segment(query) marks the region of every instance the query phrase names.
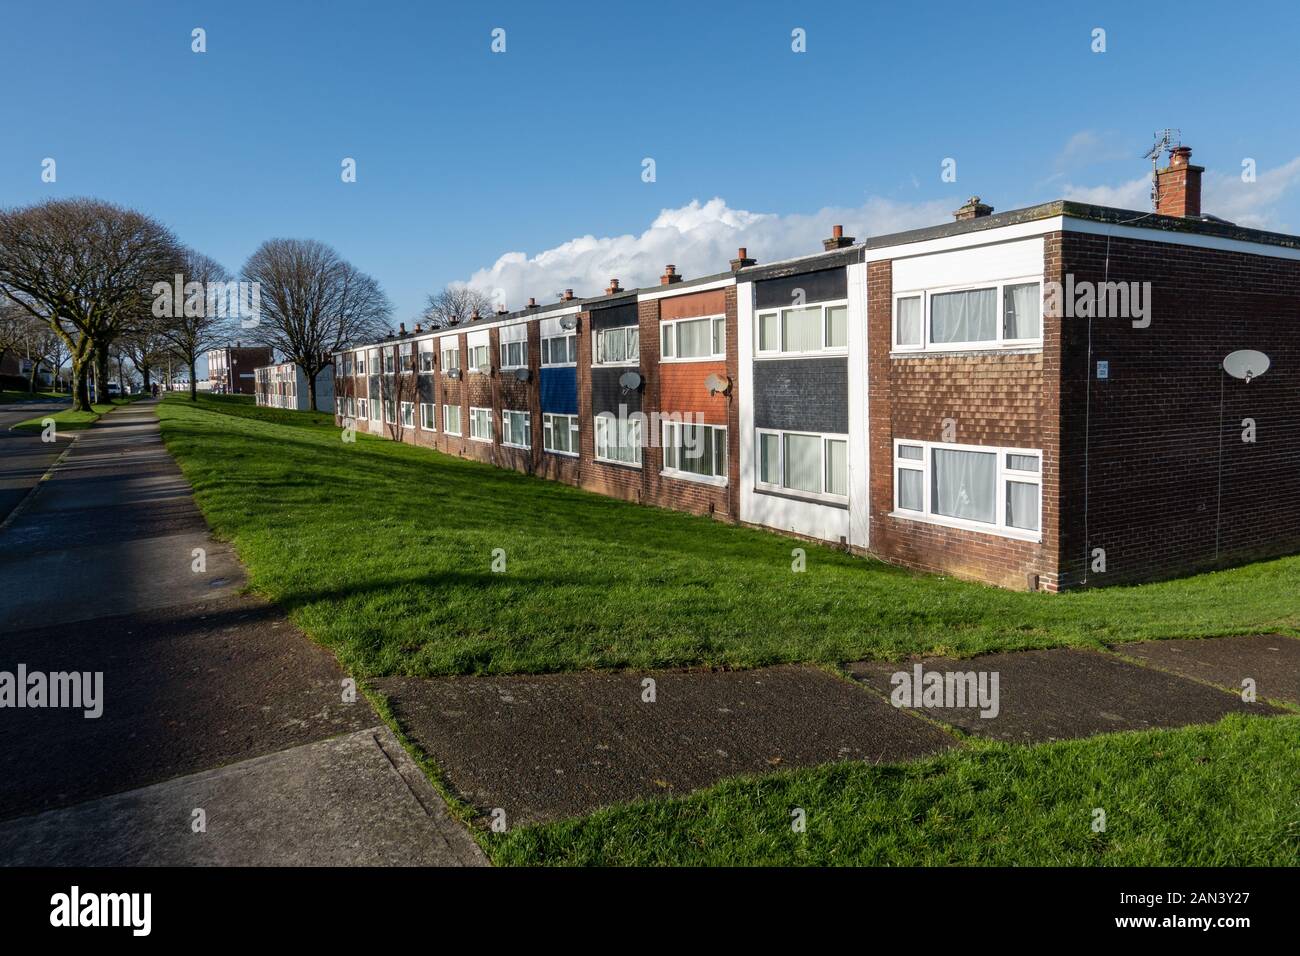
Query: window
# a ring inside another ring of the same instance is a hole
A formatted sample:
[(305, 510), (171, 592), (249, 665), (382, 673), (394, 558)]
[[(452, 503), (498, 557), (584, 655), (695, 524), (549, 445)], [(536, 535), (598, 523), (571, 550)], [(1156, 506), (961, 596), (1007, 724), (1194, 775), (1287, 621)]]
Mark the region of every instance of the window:
[(394, 410), (394, 400), (385, 398), (383, 402), (384, 419), (385, 423), (395, 423)]
[(461, 436), (461, 407), (458, 405), (443, 405), (443, 430), (445, 434), (457, 436)]
[(458, 344), (454, 342), (450, 345), (442, 347), (441, 354), (441, 365), (444, 372), (460, 369)]
[(400, 402), (401, 424), (405, 427), (409, 427), (413, 428), (415, 423), (414, 418), (414, 404), (410, 402)]
[(351, 353), (342, 357), (342, 375), (349, 378), (352, 374), (352, 360)]
[(380, 365), (379, 352), (376, 350), (371, 350), (369, 354), (369, 370), (371, 375), (378, 375), (380, 372)]
[(895, 442), (895, 511), (903, 515), (957, 527), (998, 532), (1012, 536), (1038, 538), (1041, 518), (1041, 452), (899, 440)]
[(470, 412), (470, 439), (489, 442), (493, 441), (491, 414), (491, 410), (487, 408), (471, 407)]
[(383, 369), (385, 374), (392, 374), (395, 370), (395, 357), (393, 348), (382, 348), (383, 362)]
[(546, 451), (559, 454), (577, 456), (579, 448), (579, 424), (577, 415), (548, 414), (543, 414), (543, 446)]
[(541, 340), (542, 357), (541, 361), (543, 366), (568, 365), (577, 363), (577, 337), (574, 332), (562, 335), (545, 338)]
[(512, 411), (508, 410), (502, 412), (502, 444), (513, 447), (526, 448), (531, 448), (530, 425), (530, 414), (522, 411)]
[(413, 346), (411, 342), (399, 344), (400, 360), (400, 367), (403, 372), (408, 372), (413, 370)]
[(847, 350), (848, 340), (848, 311), (846, 303), (836, 302), (759, 312), (756, 321), (758, 355), (803, 355)]
[(663, 465), (665, 472), (682, 475), (726, 480), (727, 474), (727, 431), (725, 427), (667, 422), (663, 423)]
[(431, 431), (436, 431), (435, 405), (431, 403), (420, 403), (421, 426), (422, 430)]
[(366, 372), (366, 360), (365, 353), (358, 351), (355, 355), (354, 368), (356, 377), (364, 376)]
[(489, 371), (489, 349), (488, 345), (481, 345), (468, 348), (468, 361), (470, 371), (477, 372), (485, 372)]
[(639, 466), (642, 460), (641, 449), (641, 420), (637, 418), (621, 418), (610, 413), (601, 413), (595, 417), (595, 456), (598, 460)]
[(957, 350), (1038, 344), (1042, 337), (1042, 295), (1040, 281), (1010, 283), (970, 289), (912, 292), (894, 298), (893, 344), (894, 350)]
[(841, 498), (848, 497), (848, 459), (847, 438), (810, 433), (763, 431), (758, 432), (759, 457), (758, 484), (811, 496)]
[(434, 371), (434, 349), (432, 340), (427, 340), (420, 343), (419, 350), (419, 369), (420, 373), (430, 373)]
[(501, 368), (509, 368), (526, 367), (528, 363), (527, 356), (527, 343), (525, 339), (517, 341), (500, 343), (501, 363)]
[(369, 419), (368, 402), (366, 398), (357, 398), (357, 417), (360, 419)]
[(661, 326), (662, 358), (669, 360), (680, 360), (725, 358), (725, 317), (718, 316), (667, 322)]
[(637, 364), (639, 360), (639, 329), (636, 325), (616, 328), (597, 331), (596, 355), (595, 364)]

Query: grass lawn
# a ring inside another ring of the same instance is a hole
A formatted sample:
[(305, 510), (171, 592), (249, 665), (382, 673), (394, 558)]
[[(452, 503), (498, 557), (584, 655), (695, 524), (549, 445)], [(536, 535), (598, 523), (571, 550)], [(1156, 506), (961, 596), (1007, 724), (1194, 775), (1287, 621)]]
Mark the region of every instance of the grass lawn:
[(34, 432), (43, 431), (46, 419), (53, 419), (56, 423), (56, 431), (60, 433), (65, 432), (82, 430), (88, 427), (120, 403), (112, 404), (92, 404), (93, 411), (75, 411), (70, 408), (61, 411), (43, 414), (13, 425), (10, 430)]
[(7, 404), (28, 401), (47, 401), (56, 399), (71, 402), (71, 396), (67, 393), (40, 391), (33, 393), (22, 390), (0, 390), (0, 404)]
[[(159, 409), (164, 439), (195, 487), (199, 504), (218, 535), (233, 542), (250, 572), (252, 586), (286, 608), (297, 622), (359, 676), (557, 671), (567, 669), (700, 665), (752, 666), (783, 661), (833, 662), (927, 651), (957, 654), (1136, 639), (1277, 631), (1300, 634), (1300, 607), (1295, 600), (1300, 558), (1291, 557), (1177, 581), (1052, 595), (1009, 591), (916, 573), (758, 530), (614, 500), (556, 483), (369, 436), (345, 444), (331, 416), (261, 408), (238, 396), (169, 396)], [(791, 548), (807, 549), (807, 572), (791, 573)], [(491, 572), (492, 551), (506, 550), (507, 572)]]
[[(856, 761), (727, 782), (685, 797), (606, 808), (583, 818), (481, 837), (492, 860), (501, 865), (1130, 865), (1159, 866), (1296, 865), (1300, 852), (1300, 716), (1269, 718), (1232, 716), (1215, 726), (1112, 735), (1032, 747), (988, 743), (903, 766), (873, 766)], [(794, 833), (791, 823), (795, 807), (806, 812), (806, 833)], [(1105, 832), (1092, 832), (1094, 808), (1105, 810)]]

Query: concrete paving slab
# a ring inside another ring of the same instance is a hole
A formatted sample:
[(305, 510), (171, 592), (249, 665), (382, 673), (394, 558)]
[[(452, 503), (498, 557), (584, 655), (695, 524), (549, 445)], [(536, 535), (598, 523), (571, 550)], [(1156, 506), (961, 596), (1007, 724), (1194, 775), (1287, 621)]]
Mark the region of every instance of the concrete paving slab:
[[(390, 700), (404, 729), (442, 768), (461, 797), (484, 811), (502, 807), (510, 827), (581, 814), (611, 803), (690, 791), (732, 776), (843, 760), (898, 761), (937, 752), (954, 745), (954, 738), (817, 668), (783, 666), (740, 672), (673, 671), (434, 679), (386, 678), (373, 682)], [(643, 702), (644, 678), (655, 680), (655, 702)]]
[(1216, 638), (1168, 640), (1121, 644), (1114, 649), (1120, 653), (1140, 660), (1149, 665), (1219, 685), (1239, 693), (1246, 678), (1254, 679), (1258, 699), (1270, 698), (1300, 705), (1300, 640), (1277, 635), (1254, 635)]
[(1280, 711), (1264, 705), (1246, 704), (1226, 693), (1182, 678), (1125, 662), (1112, 655), (1088, 650), (1064, 648), (985, 655), (968, 659), (930, 658), (900, 662), (857, 662), (848, 667), (853, 676), (879, 693), (887, 696), (895, 689), (890, 677), (899, 671), (912, 675), (915, 663), (921, 663), (923, 672), (998, 674), (998, 715), (984, 718), (976, 707), (926, 706), (920, 711), (973, 735), (1017, 743), (1034, 743), (1090, 736), (1101, 733), (1213, 723), (1230, 713), (1272, 714)]
[[(487, 865), (483, 853), (465, 829), (447, 814), (443, 802), (385, 726), (378, 726), (63, 809), (0, 823), (0, 864), (11, 866), (142, 866), (165, 865), (294, 866), (442, 866)], [(194, 832), (195, 809), (203, 810), (206, 832)]]

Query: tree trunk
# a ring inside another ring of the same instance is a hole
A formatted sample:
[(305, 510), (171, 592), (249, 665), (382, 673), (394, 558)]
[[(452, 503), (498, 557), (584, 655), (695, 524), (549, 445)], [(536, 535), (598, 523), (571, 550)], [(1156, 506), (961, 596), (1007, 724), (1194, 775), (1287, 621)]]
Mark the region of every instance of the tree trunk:
[(316, 380), (317, 376), (315, 372), (307, 373), (309, 394), (310, 400), (310, 410), (314, 412), (318, 410), (317, 405), (317, 401)]
[(33, 360), (29, 376), (28, 389), (29, 393), (34, 394), (36, 391), (36, 385), (39, 367), (39, 363)]
[(75, 386), (73, 409), (77, 411), (89, 411), (91, 407), (88, 384), (89, 365), (84, 357), (79, 360), (74, 360), (74, 367), (73, 374)]
[(196, 360), (192, 359), (189, 365), (189, 370), (190, 398), (191, 402), (197, 402), (197, 396)]
[(98, 404), (109, 404), (111, 400), (109, 396), (110, 358), (107, 346), (97, 350), (95, 354), (96, 390), (96, 399)]

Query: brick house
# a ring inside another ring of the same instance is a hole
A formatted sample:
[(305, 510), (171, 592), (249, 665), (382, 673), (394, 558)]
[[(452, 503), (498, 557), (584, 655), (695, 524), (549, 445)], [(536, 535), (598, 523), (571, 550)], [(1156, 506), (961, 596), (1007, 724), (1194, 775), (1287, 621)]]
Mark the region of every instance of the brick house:
[(207, 351), (209, 389), (214, 394), (255, 394), (256, 379), (255, 370), (273, 363), (273, 350), (268, 347), (244, 347), (237, 341), (235, 345)]
[[(291, 361), (254, 368), (255, 395), (256, 405), (302, 411), (311, 410), (311, 394), (307, 375), (301, 366)], [(333, 364), (326, 364), (317, 374), (315, 384), (318, 411), (334, 411)]]
[[(829, 542), (900, 565), (1011, 587), (1049, 590), (1160, 578), (1300, 551), (1300, 496), (1290, 493), (1300, 453), (1300, 238), (1236, 226), (1200, 212), (1200, 169), (1180, 146), (1157, 176), (1157, 212), (1145, 213), (1060, 201), (999, 214), (974, 198), (947, 224), (857, 242), (837, 228), (811, 256), (759, 265), (742, 249), (727, 272), (685, 281), (668, 265), (658, 286), (624, 291), (614, 279), (603, 295), (480, 318), (456, 329), (406, 334), (353, 352), (372, 374), (348, 377), (339, 412), (371, 430), (642, 503), (680, 509)], [(405, 421), (432, 414), (429, 430), (378, 422), (374, 400), (403, 402), (402, 374), (419, 379), (420, 411), (410, 404)], [(1247, 381), (1227, 374), (1224, 359), (1244, 348), (1267, 354), (1270, 368)], [(419, 371), (378, 375), (373, 368), (405, 368), (404, 354), (420, 356)]]

